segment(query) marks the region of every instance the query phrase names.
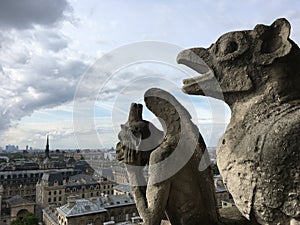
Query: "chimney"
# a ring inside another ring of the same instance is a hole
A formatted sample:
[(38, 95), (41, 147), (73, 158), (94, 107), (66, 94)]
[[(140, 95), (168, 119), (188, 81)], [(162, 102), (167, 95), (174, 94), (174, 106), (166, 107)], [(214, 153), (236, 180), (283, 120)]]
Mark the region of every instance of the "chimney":
[(71, 207), (75, 206), (76, 202), (76, 196), (69, 196), (67, 199), (67, 203), (69, 208), (73, 208)]
[(92, 203), (97, 204), (97, 198), (92, 198), (90, 199)]

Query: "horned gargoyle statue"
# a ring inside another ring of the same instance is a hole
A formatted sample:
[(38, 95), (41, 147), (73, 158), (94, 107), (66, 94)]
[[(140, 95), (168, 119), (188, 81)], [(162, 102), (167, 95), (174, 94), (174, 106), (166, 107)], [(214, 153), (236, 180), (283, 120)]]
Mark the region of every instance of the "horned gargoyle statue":
[(300, 103), (300, 48), (289, 38), (290, 32), (290, 23), (285, 19), (279, 19), (269, 26), (259, 24), (252, 30), (231, 32), (223, 35), (207, 49), (203, 48), (194, 48), (182, 51), (178, 56), (177, 61), (205, 75), (184, 80), (183, 91), (188, 94), (197, 95), (206, 95), (224, 100), (230, 106), (232, 113), (230, 122), (223, 137), (220, 141), (217, 151), (217, 163), (224, 181), (238, 208), (245, 217), (260, 224), (280, 225), (293, 224), (300, 224)]
[[(119, 136), (120, 141), (117, 145), (117, 159), (126, 163), (126, 167), (139, 213), (143, 220), (145, 225), (159, 225), (162, 219), (167, 218), (172, 225), (195, 225), (199, 224), (208, 225), (212, 225), (219, 224), (219, 216), (216, 201), (212, 170), (209, 162), (203, 171), (199, 170), (199, 165), (206, 149), (204, 141), (197, 128), (191, 121), (191, 116), (181, 104), (169, 93), (160, 89), (153, 88), (148, 90), (145, 94), (144, 98), (147, 108), (157, 116), (163, 125), (164, 132), (159, 131), (153, 124), (142, 119), (142, 105), (138, 104), (132, 104), (130, 110), (128, 122), (121, 126), (121, 130)], [(143, 168), (147, 163), (149, 166), (149, 180), (146, 182), (143, 176)]]

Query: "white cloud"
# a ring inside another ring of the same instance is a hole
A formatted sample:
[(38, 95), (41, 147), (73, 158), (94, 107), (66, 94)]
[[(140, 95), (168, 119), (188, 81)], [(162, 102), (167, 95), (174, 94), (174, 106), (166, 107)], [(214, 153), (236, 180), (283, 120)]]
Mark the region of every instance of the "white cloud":
[[(286, 17), (292, 23), (292, 39), (300, 43), (299, 17), (300, 13), (300, 2), (296, 0), (283, 1), (279, 0), (261, 3), (257, 0), (251, 0), (246, 2), (236, 1), (189, 1), (138, 1), (134, 0), (124, 1), (119, 0), (115, 1), (73, 1), (60, 0), (54, 1), (42, 0), (38, 2), (33, 0), (24, 1), (8, 0), (0, 0), (0, 121), (0, 131), (3, 137), (0, 145), (5, 145), (8, 141), (12, 143), (25, 143), (30, 137), (37, 147), (40, 141), (44, 144), (43, 140), (45, 132), (50, 132), (60, 146), (69, 146), (75, 142), (71, 137), (72, 121), (61, 116), (53, 117), (57, 112), (55, 107), (60, 106), (64, 108), (66, 103), (72, 102), (77, 85), (86, 68), (98, 57), (122, 45), (137, 41), (150, 40), (163, 41), (180, 45), (185, 48), (193, 46), (207, 46), (218, 38), (222, 34), (231, 30), (252, 29), (258, 23), (271, 24), (277, 17)], [(181, 81), (185, 75), (176, 73), (170, 69), (162, 69), (158, 66), (132, 67), (128, 70), (124, 69), (105, 86), (101, 95), (106, 112), (99, 116), (103, 118), (112, 110), (116, 110), (109, 122), (109, 116), (102, 120), (103, 127), (99, 128), (106, 146), (113, 142), (119, 123), (125, 122), (129, 106), (132, 101), (142, 101), (143, 94), (146, 89), (154, 86), (166, 89), (175, 94), (180, 93)], [(198, 123), (203, 134), (208, 142), (214, 143), (222, 132), (224, 122), (228, 121), (229, 110), (221, 107), (223, 105), (207, 104), (203, 98), (187, 96), (180, 101), (188, 108), (195, 111), (195, 123)], [(105, 65), (101, 65), (101, 74), (96, 69), (95, 77), (79, 94), (79, 101), (86, 101), (95, 98), (100, 88), (108, 77)], [(81, 134), (85, 144), (97, 147), (98, 143), (91, 143), (94, 137), (90, 136), (94, 131), (90, 129), (76, 130)], [(26, 123), (26, 117), (31, 115), (32, 120), (38, 120), (41, 116), (38, 112), (49, 113), (52, 121), (44, 121), (38, 124)], [(209, 134), (211, 128), (211, 123), (217, 124), (212, 136), (217, 136), (210, 141)], [(111, 133), (107, 128), (112, 123), (115, 130)], [(144, 115), (151, 120), (153, 116), (148, 112)], [(69, 115), (72, 109), (68, 106)], [(90, 104), (94, 107), (94, 99)], [(214, 109), (214, 113), (210, 110), (210, 106)], [(127, 55), (122, 56), (126, 59)]]
[(0, 88), (1, 92), (0, 98), (2, 103), (0, 107), (3, 116), (1, 120), (8, 124), (4, 125), (0, 129), (5, 129), (9, 124), (12, 120), (20, 120), (23, 116), (31, 114), (35, 110), (46, 107), (51, 107), (72, 101), (78, 80), (85, 70), (87, 66), (80, 58), (76, 59), (69, 59), (60, 54), (54, 55), (36, 42), (34, 48), (25, 43), (31, 40), (20, 34), (13, 37), (7, 35), (7, 40), (1, 43), (5, 51), (0, 51), (0, 65), (2, 65), (2, 76)]
[(0, 35), (0, 72), (1, 76), (0, 85), (0, 111), (1, 115), (0, 122), (0, 133), (3, 134), (10, 126), (14, 125), (25, 116), (32, 114), (35, 110), (57, 106), (73, 100), (74, 94), (78, 81), (85, 70), (90, 59), (76, 50), (68, 48), (68, 43), (73, 41), (64, 35), (59, 28), (51, 27), (32, 26), (32, 29), (18, 30), (7, 27)]
[(37, 1), (33, 0), (20, 1), (16, 0), (0, 0), (0, 27), (7, 28), (14, 27), (12, 28), (22, 29), (31, 28), (35, 24), (39, 24), (49, 26), (58, 23), (61, 19), (65, 18), (65, 12), (71, 9), (69, 3), (65, 0), (58, 0), (54, 1), (42, 0)]

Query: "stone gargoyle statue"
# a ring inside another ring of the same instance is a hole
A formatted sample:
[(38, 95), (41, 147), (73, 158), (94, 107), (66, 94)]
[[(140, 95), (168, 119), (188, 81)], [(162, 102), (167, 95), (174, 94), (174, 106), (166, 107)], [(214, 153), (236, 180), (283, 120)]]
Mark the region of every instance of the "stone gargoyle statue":
[[(117, 159), (125, 163), (138, 211), (143, 220), (145, 225), (159, 225), (165, 217), (173, 225), (195, 225), (199, 224), (208, 225), (212, 225), (219, 224), (219, 216), (216, 201), (212, 170), (207, 158), (201, 159), (206, 149), (205, 143), (196, 126), (192, 123), (190, 114), (186, 110), (172, 95), (167, 92), (156, 88), (147, 90), (144, 97), (145, 103), (148, 109), (157, 116), (162, 124), (164, 132), (159, 131), (153, 124), (142, 119), (142, 105), (138, 104), (132, 104), (130, 110), (128, 122), (121, 126), (121, 130), (118, 137), (120, 141), (117, 145)], [(149, 165), (148, 172), (148, 181), (146, 182), (143, 176), (143, 167), (147, 164)], [(199, 164), (203, 160), (208, 164), (203, 170), (199, 169)]]
[(279, 19), (269, 26), (257, 25), (253, 30), (237, 31), (224, 34), (213, 44), (208, 48), (193, 48), (184, 50), (178, 54), (177, 61), (199, 72), (202, 76), (184, 80), (183, 91), (188, 94), (197, 95), (206, 95), (223, 100), (228, 104), (231, 109), (232, 113), (230, 122), (223, 137), (220, 141), (217, 151), (217, 163), (224, 181), (238, 208), (245, 217), (260, 224), (284, 225), (289, 224), (300, 224), (300, 90), (300, 48), (289, 38), (290, 32), (290, 23), (285, 19)]

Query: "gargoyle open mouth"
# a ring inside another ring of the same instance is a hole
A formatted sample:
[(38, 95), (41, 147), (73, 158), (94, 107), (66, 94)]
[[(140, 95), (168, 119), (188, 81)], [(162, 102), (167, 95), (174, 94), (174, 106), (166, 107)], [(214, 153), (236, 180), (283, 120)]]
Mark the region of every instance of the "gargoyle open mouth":
[[(214, 82), (211, 81), (215, 80), (215, 77), (213, 71), (199, 55), (194, 52), (193, 49), (189, 49), (183, 51), (178, 54), (177, 59), (177, 63), (185, 65), (201, 74), (201, 75), (183, 80), (183, 85), (182, 89), (184, 93), (195, 95), (204, 95), (205, 90), (209, 91), (214, 89)], [(203, 51), (205, 51), (204, 48)]]

